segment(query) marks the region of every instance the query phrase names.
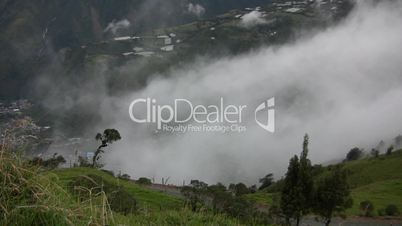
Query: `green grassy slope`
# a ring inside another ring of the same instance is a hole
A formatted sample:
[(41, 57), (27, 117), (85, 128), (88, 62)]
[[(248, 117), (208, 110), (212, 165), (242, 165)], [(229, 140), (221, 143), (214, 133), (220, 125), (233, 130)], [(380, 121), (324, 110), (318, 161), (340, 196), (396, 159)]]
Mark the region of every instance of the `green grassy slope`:
[(275, 198), (278, 197), (277, 193), (255, 192), (257, 193), (249, 194), (245, 195), (246, 198), (251, 201), (255, 202), (258, 206), (263, 207), (268, 207), (274, 203)]
[(179, 198), (157, 191), (152, 190), (146, 187), (141, 186), (133, 182), (119, 179), (105, 172), (96, 169), (86, 168), (73, 168), (69, 169), (63, 169), (46, 172), (46, 178), (52, 178), (62, 187), (67, 188), (68, 185), (75, 177), (83, 175), (96, 175), (102, 177), (104, 180), (113, 184), (123, 186), (125, 190), (132, 194), (136, 198), (139, 203), (140, 210), (138, 214), (130, 214), (125, 216), (114, 212), (114, 222), (118, 225), (190, 225), (198, 226), (201, 225), (242, 225), (239, 221), (226, 215), (214, 214), (208, 211), (195, 213), (187, 209), (183, 208), (183, 200)]
[(353, 189), (352, 194), (354, 204), (352, 208), (347, 210), (347, 215), (358, 215), (362, 212), (359, 209), (360, 202), (367, 200), (371, 201), (373, 204), (375, 209), (374, 212), (375, 215), (378, 215), (378, 210), (385, 209), (387, 205), (392, 204), (396, 205), (400, 211), (402, 208), (402, 179), (397, 179), (395, 180), (386, 180), (373, 183), (360, 187)]
[(74, 178), (81, 175), (89, 175), (89, 174), (101, 176), (104, 180), (114, 184), (122, 186), (138, 200), (140, 208), (148, 210), (175, 210), (179, 209), (183, 207), (183, 200), (163, 193), (162, 192), (154, 191), (136, 184), (130, 181), (127, 181), (116, 178), (109, 174), (99, 170), (88, 168), (70, 168), (72, 169), (68, 169), (56, 170), (49, 173), (53, 174), (58, 177), (60, 182), (62, 186), (67, 187), (68, 183)]
[(350, 171), (349, 178), (349, 183), (352, 188), (356, 188), (380, 181), (398, 179), (402, 179), (402, 150), (400, 150), (395, 152), (389, 156), (382, 155), (378, 158), (372, 158), (364, 159), (356, 161), (349, 162), (344, 165), (344, 168)]
[[(360, 215), (359, 204), (363, 201), (368, 200), (372, 202), (375, 208), (374, 213), (377, 217), (379, 209), (384, 209), (387, 205), (392, 204), (396, 205), (402, 211), (402, 149), (389, 156), (382, 155), (378, 158), (369, 158), (345, 163), (341, 163), (345, 169), (349, 171), (349, 177), (348, 179), (352, 189), (353, 207), (346, 211), (347, 215), (352, 216)], [(257, 192), (258, 193), (246, 195), (251, 200), (253, 200), (262, 205), (269, 206), (273, 204), (275, 193)], [(331, 166), (325, 167), (322, 174), (326, 174), (331, 168)]]

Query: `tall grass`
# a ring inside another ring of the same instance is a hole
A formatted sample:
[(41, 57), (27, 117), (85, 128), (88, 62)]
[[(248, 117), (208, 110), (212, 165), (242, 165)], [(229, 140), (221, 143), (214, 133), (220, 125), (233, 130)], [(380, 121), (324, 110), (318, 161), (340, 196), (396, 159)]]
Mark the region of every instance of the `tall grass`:
[[(36, 225), (40, 226), (53, 225), (113, 225), (113, 215), (110, 209), (104, 192), (99, 192), (93, 195), (91, 190), (85, 191), (89, 193), (89, 199), (82, 201), (76, 199), (64, 189), (56, 183), (57, 177), (42, 174), (40, 168), (29, 164), (14, 153), (7, 151), (3, 144), (0, 153), (0, 225)], [(75, 189), (83, 189), (78, 187)]]

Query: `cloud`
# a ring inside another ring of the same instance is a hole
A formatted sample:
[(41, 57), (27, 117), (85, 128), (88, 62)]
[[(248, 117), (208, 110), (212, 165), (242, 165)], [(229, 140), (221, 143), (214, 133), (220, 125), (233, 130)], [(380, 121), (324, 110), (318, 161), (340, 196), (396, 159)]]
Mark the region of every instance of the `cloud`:
[(187, 6), (187, 11), (192, 14), (196, 15), (198, 17), (202, 16), (205, 12), (206, 11), (204, 7), (202, 5), (198, 4), (189, 3)]
[[(153, 177), (158, 181), (163, 177), (170, 177), (172, 183), (181, 184), (183, 180), (198, 179), (211, 183), (220, 181), (225, 183), (242, 181), (252, 184), (268, 173), (274, 173), (277, 178), (281, 177), (287, 168), (289, 158), (301, 152), (303, 135), (307, 132), (311, 136), (310, 156), (314, 164), (343, 158), (349, 149), (355, 146), (367, 149), (376, 146), (379, 141), (390, 139), (401, 133), (402, 93), (402, 32), (399, 28), (402, 20), (401, 3), (397, 1), (372, 4), (362, 0), (346, 20), (337, 25), (308, 36), (303, 37), (292, 43), (281, 46), (263, 48), (258, 51), (235, 57), (216, 59), (200, 59), (180, 69), (174, 70), (165, 76), (152, 75), (145, 88), (123, 97), (108, 96), (104, 87), (109, 71), (105, 62), (88, 77), (89, 83), (81, 90), (72, 89), (74, 83), (63, 83), (62, 89), (55, 85), (49, 91), (43, 86), (41, 90), (48, 92), (47, 98), (60, 97), (57, 93), (61, 90), (71, 91), (71, 95), (62, 95), (62, 99), (47, 102), (63, 114), (63, 108), (72, 106), (71, 102), (78, 103), (101, 115), (99, 126), (89, 133), (89, 137), (104, 128), (116, 128), (121, 132), (123, 140), (113, 144), (104, 156), (107, 168), (127, 173), (134, 177)], [(176, 98), (186, 98), (197, 104), (218, 104), (221, 96), (227, 104), (247, 105), (249, 110), (245, 113), (243, 121), (247, 127), (247, 132), (225, 134), (211, 133), (155, 134), (153, 125), (133, 123), (128, 114), (129, 105), (135, 98), (153, 97), (160, 103), (171, 103)], [(255, 123), (253, 109), (263, 101), (274, 96), (276, 100), (276, 134), (270, 134)], [(139, 69), (139, 65), (131, 62), (119, 69), (126, 74)]]
[(266, 24), (268, 22), (263, 18), (263, 14), (261, 12), (257, 11), (252, 11), (242, 16), (241, 19), (240, 25), (247, 28), (262, 24)]
[[(144, 176), (159, 178), (171, 176), (171, 181), (180, 184), (182, 180), (199, 179), (209, 182), (226, 182), (245, 181), (249, 183), (256, 183), (256, 179), (272, 171), (278, 178), (284, 173), (290, 156), (301, 153), (303, 133), (309, 133), (311, 138), (310, 155), (314, 164), (344, 157), (346, 152), (354, 146), (367, 147), (377, 144), (379, 140), (393, 137), (401, 132), (402, 94), (402, 32), (399, 28), (401, 19), (400, 3), (378, 5), (360, 4), (347, 20), (337, 26), (300, 40), (295, 43), (276, 48), (266, 48), (256, 52), (233, 58), (223, 58), (216, 62), (198, 61), (186, 69), (174, 71), (168, 78), (157, 78), (149, 82), (146, 88), (123, 99), (113, 99), (109, 102), (118, 107), (112, 113), (107, 106), (100, 111), (110, 112), (111, 123), (106, 125), (116, 127), (122, 132), (123, 140), (114, 144), (112, 152), (107, 155), (108, 167), (127, 172), (135, 177)], [(188, 133), (181, 135), (155, 135), (149, 125), (137, 124), (130, 121), (128, 114), (129, 103), (136, 98), (145, 97), (153, 97), (161, 102), (170, 103), (175, 98), (187, 98), (198, 104), (207, 104), (216, 103), (221, 96), (229, 103), (246, 104), (251, 108), (271, 96), (276, 96), (277, 132), (274, 134), (268, 133), (257, 126), (251, 113), (246, 115), (247, 132), (238, 134)]]
[(110, 32), (115, 35), (116, 35), (119, 30), (126, 29), (130, 27), (131, 23), (126, 19), (122, 19), (124, 20), (116, 21), (118, 22), (114, 21), (110, 22), (106, 28), (105, 27), (104, 32)]

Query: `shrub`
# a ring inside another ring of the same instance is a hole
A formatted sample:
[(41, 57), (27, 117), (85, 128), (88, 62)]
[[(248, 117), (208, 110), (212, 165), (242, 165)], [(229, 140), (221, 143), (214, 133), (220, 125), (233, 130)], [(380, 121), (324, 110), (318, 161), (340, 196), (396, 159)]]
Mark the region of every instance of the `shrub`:
[(42, 158), (38, 157), (33, 158), (29, 163), (33, 165), (40, 166), (49, 169), (54, 169), (58, 167), (59, 167), (59, 165), (66, 163), (66, 161), (64, 157), (60, 155), (56, 155), (58, 154), (56, 152), (50, 159), (44, 160)]
[(348, 152), (348, 153), (345, 160), (348, 161), (352, 161), (357, 160), (361, 158), (363, 154), (363, 151), (356, 147), (352, 149)]
[(372, 149), (371, 152), (371, 156), (377, 158), (379, 157), (379, 150), (375, 149)]
[(85, 158), (81, 156), (78, 157), (79, 167), (91, 167), (91, 165), (86, 158)]
[(392, 145), (387, 149), (386, 154), (387, 155), (391, 155), (393, 150), (394, 150), (394, 147)]
[(138, 179), (137, 182), (138, 184), (145, 185), (151, 185), (152, 183), (150, 179), (143, 177), (142, 177)]
[(108, 199), (109, 200), (111, 209), (117, 212), (123, 213), (125, 215), (136, 212), (137, 207), (137, 203), (136, 199), (123, 189), (120, 186), (118, 189), (114, 191), (107, 195)]
[(256, 211), (254, 207), (254, 203), (245, 199), (242, 197), (234, 197), (231, 202), (228, 206), (226, 210), (226, 213), (231, 216), (240, 219), (245, 220), (249, 220), (256, 212)]
[(400, 214), (399, 210), (397, 206), (393, 204), (388, 205), (385, 209), (385, 214), (388, 216), (398, 216)]
[(363, 214), (363, 216), (370, 217), (374, 216), (373, 211), (374, 213), (374, 206), (372, 202), (368, 200), (361, 202), (360, 205), (360, 209), (362, 210)]
[(130, 180), (131, 176), (127, 174), (122, 174), (124, 175), (120, 175), (119, 178), (119, 179), (126, 180)]

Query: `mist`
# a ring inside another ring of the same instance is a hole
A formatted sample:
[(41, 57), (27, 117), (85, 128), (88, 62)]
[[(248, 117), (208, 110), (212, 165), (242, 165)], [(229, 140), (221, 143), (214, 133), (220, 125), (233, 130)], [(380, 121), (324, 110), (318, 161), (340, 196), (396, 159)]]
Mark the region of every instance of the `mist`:
[(263, 18), (263, 14), (261, 12), (257, 11), (252, 11), (246, 14), (241, 17), (241, 26), (248, 28), (251, 27), (261, 24), (267, 23), (267, 21)]
[(189, 13), (191, 13), (197, 16), (198, 17), (202, 16), (205, 12), (205, 8), (201, 5), (199, 4), (195, 4), (189, 3), (187, 8)]
[[(153, 75), (144, 88), (123, 97), (114, 97), (107, 95), (102, 87), (103, 80), (96, 82), (97, 88), (91, 86), (92, 94), (85, 90), (74, 90), (75, 96), (83, 96), (85, 104), (89, 100), (100, 105), (95, 111), (103, 117), (96, 129), (117, 128), (122, 136), (122, 140), (112, 144), (103, 157), (106, 168), (127, 173), (134, 178), (143, 177), (155, 178), (155, 182), (160, 182), (161, 178), (170, 177), (169, 183), (180, 184), (185, 180), (198, 179), (210, 183), (222, 182), (227, 183), (240, 181), (254, 185), (260, 177), (272, 172), (279, 179), (286, 171), (288, 161), (292, 156), (301, 152), (304, 133), (310, 134), (310, 158), (314, 164), (343, 159), (347, 152), (355, 146), (368, 149), (375, 146), (381, 140), (389, 140), (402, 132), (402, 31), (400, 27), (402, 20), (402, 3), (396, 1), (377, 4), (361, 1), (347, 18), (339, 24), (312, 34), (304, 35), (293, 42), (285, 45), (268, 47), (236, 57), (228, 57), (213, 61), (202, 57), (180, 69), (174, 70), (165, 75)], [(244, 116), (243, 123), (247, 128), (247, 132), (239, 133), (188, 132), (183, 134), (156, 133), (154, 124), (139, 124), (131, 121), (128, 112), (129, 105), (134, 99), (153, 97), (159, 102), (171, 104), (175, 98), (185, 98), (196, 104), (218, 104), (222, 96), (226, 104), (247, 105), (248, 110)], [(276, 131), (271, 134), (258, 126), (254, 119), (254, 108), (271, 97), (275, 97)], [(137, 67), (129, 63), (120, 69), (127, 72)], [(49, 105), (57, 103), (54, 99)]]

